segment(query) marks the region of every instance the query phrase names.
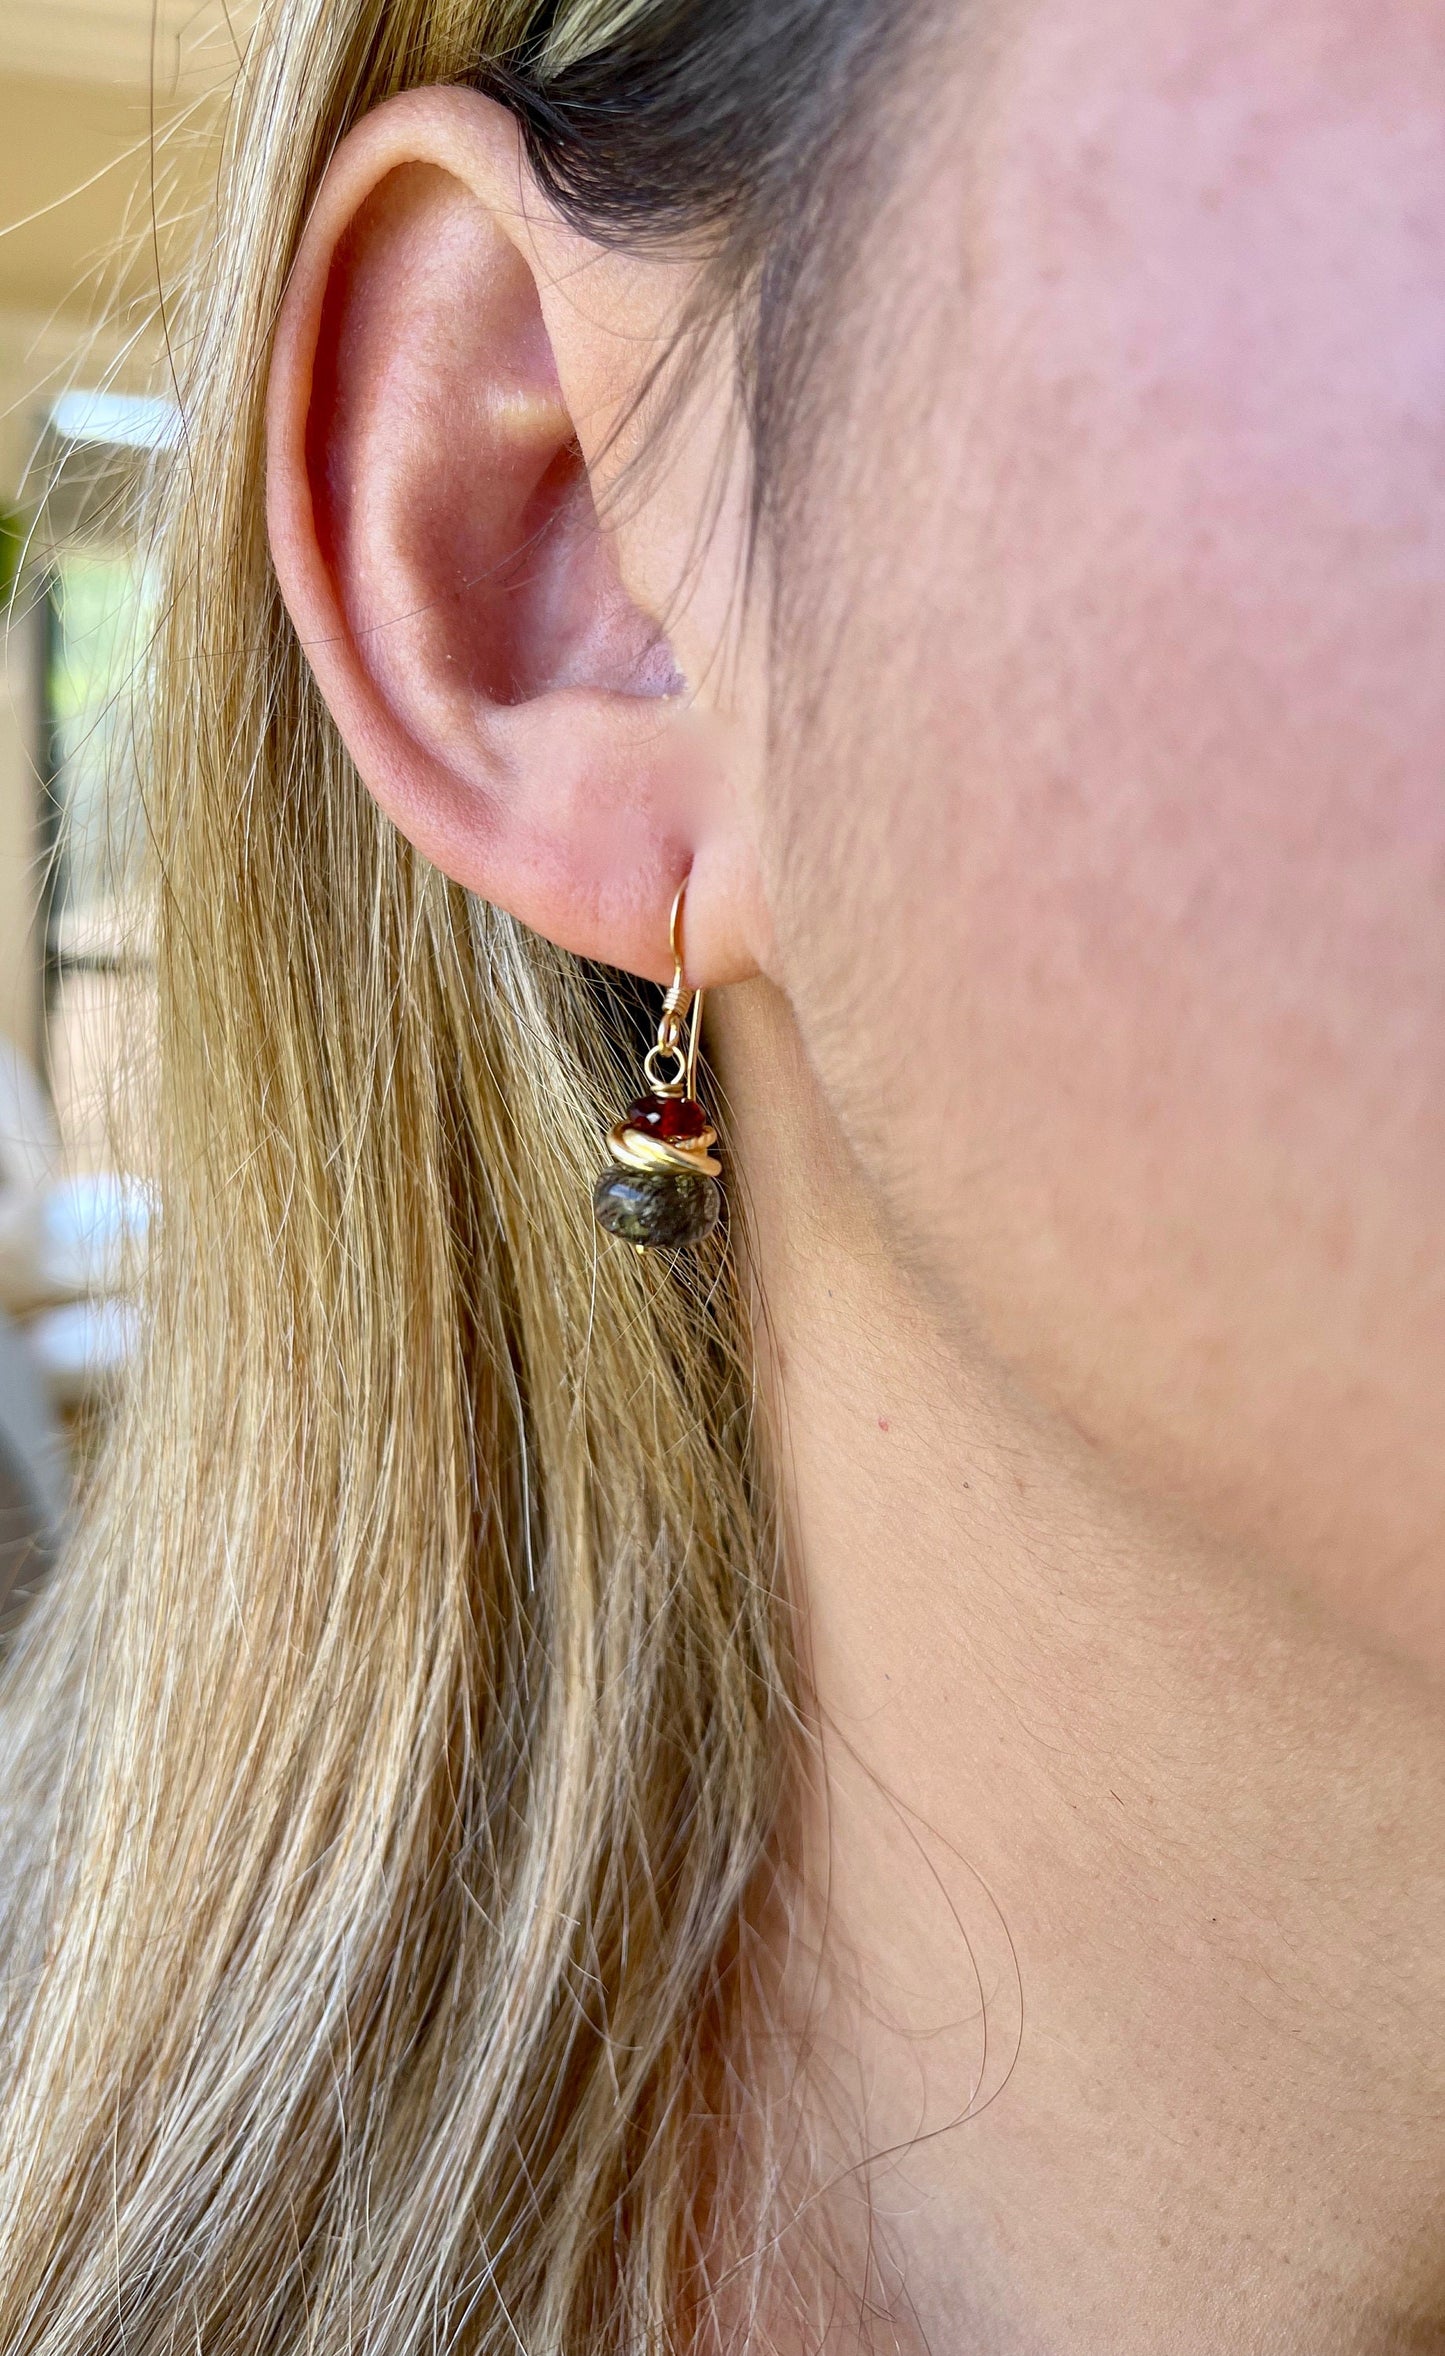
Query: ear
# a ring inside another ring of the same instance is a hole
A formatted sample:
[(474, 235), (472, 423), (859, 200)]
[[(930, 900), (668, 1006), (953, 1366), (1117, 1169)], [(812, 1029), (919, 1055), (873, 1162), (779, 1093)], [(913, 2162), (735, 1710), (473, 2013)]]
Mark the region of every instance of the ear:
[(762, 914), (745, 816), (761, 748), (760, 671), (737, 647), (721, 662), (740, 565), (742, 497), (716, 487), (737, 474), (728, 372), (717, 367), (689, 398), (676, 445), (655, 468), (633, 466), (648, 380), (689, 297), (691, 267), (597, 248), (564, 222), (531, 178), (514, 120), (496, 103), (463, 89), (429, 89), (389, 101), (353, 131), (334, 157), (300, 246), (275, 338), (268, 407), (268, 523), (279, 584), (319, 684), (364, 781), (398, 827), (445, 872), (567, 948), (660, 980), (670, 977), (667, 911), (686, 875), (688, 981), (703, 987), (755, 971)]

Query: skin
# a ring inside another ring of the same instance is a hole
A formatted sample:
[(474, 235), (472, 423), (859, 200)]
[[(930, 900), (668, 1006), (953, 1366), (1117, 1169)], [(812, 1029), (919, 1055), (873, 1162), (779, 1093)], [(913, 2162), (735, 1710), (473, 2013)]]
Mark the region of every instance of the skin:
[(989, 53), (945, 30), (851, 247), (771, 662), (762, 608), (737, 606), (745, 491), (720, 347), (655, 467), (617, 487), (648, 417), (613, 431), (692, 283), (684, 264), (595, 253), (529, 187), (509, 120), (469, 92), (412, 93), (363, 123), (337, 155), (295, 270), (273, 362), (269, 509), (279, 579), (321, 683), (371, 790), (431, 858), (568, 946), (665, 979), (667, 907), (686, 872), (689, 976), (710, 986), (733, 1184), (747, 1200), (761, 1348), (825, 1751), (806, 1842), (797, 1996), (847, 2149), (880, 2155), (838, 2200), (845, 2241), (870, 2205), (882, 2303), (903, 2343), (1010, 2356), (1326, 2356), (1445, 2347), (1445, 1875), (1441, 1868), (1445, 1323), (1439, 1243), (1445, 1043), (1445, 30), (1426, 0), (1034, 0)]

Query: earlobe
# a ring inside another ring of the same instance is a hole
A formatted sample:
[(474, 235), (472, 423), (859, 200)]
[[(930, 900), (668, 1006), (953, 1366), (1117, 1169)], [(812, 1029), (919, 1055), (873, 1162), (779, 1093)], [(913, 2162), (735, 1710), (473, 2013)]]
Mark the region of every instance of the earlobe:
[(394, 100), (353, 132), (334, 161), (302, 243), (276, 336), (269, 403), (268, 519), (279, 581), (309, 660), (363, 779), (400, 830), (449, 874), (567, 948), (663, 980), (667, 974), (667, 913), (680, 879), (690, 873), (690, 951), (701, 983), (737, 978), (751, 968), (738, 798), (728, 771), (737, 731), (689, 692), (664, 631), (624, 583), (616, 533), (603, 525), (579, 416), (594, 450), (608, 446), (608, 415), (627, 395), (623, 360), (641, 377), (648, 355), (646, 284), (633, 323), (564, 291), (589, 268), (630, 283), (531, 192), (514, 125), (503, 109), (472, 93), (445, 89)]

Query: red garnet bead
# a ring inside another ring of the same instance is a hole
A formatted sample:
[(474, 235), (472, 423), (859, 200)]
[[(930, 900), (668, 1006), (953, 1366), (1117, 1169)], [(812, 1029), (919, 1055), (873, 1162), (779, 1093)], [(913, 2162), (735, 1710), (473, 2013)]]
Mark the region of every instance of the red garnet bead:
[(639, 1098), (628, 1107), (625, 1117), (625, 1125), (663, 1140), (687, 1140), (700, 1136), (709, 1125), (703, 1107), (693, 1099), (668, 1098), (653, 1094)]

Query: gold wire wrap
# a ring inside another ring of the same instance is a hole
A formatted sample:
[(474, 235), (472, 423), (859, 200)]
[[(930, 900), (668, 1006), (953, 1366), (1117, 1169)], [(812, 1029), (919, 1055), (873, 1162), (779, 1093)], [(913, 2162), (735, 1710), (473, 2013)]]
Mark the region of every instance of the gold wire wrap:
[(716, 1141), (716, 1130), (706, 1129), (695, 1140), (665, 1140), (631, 1127), (620, 1121), (608, 1130), (607, 1143), (614, 1162), (623, 1167), (646, 1171), (661, 1170), (698, 1176), (715, 1177), (721, 1174), (721, 1164), (706, 1150)]

